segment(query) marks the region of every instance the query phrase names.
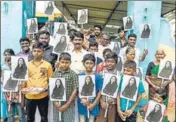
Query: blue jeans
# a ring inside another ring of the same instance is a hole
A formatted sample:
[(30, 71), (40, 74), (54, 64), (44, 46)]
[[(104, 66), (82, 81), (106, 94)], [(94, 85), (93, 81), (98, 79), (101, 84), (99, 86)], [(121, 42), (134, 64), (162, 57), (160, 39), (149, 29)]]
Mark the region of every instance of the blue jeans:
[(25, 122), (25, 120), (24, 109), (22, 108), (20, 103), (12, 103), (10, 109), (10, 111), (8, 111), (8, 122), (14, 122), (15, 120), (14, 121), (15, 111), (15, 107), (17, 110), (17, 112), (19, 116), (19, 122)]

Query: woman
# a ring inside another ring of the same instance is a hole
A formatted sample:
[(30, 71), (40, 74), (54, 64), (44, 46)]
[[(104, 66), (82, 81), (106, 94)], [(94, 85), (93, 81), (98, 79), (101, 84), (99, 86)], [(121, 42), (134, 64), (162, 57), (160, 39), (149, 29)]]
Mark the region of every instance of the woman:
[(59, 23), (59, 27), (56, 33), (59, 34), (65, 35), (66, 34), (66, 30), (65, 25), (61, 23), (60, 25)]
[(156, 104), (154, 108), (149, 114), (146, 118), (147, 121), (152, 122), (160, 122), (160, 120), (162, 116), (162, 108), (160, 104)]
[(31, 18), (31, 23), (29, 27), (28, 32), (31, 34), (33, 34), (37, 32), (37, 24), (34, 18), (32, 20)]
[(92, 79), (91, 76), (87, 76), (86, 78), (85, 76), (85, 82), (82, 88), (81, 95), (84, 96), (92, 96), (93, 94), (94, 88), (94, 84)]
[[(146, 81), (149, 85), (149, 100), (153, 100), (155, 98), (153, 97), (157, 95), (160, 97), (158, 98), (162, 100), (162, 102), (166, 105), (166, 109), (168, 105), (168, 100), (169, 96), (168, 95), (169, 89), (169, 85), (172, 81), (173, 80), (169, 81), (164, 81), (162, 85), (162, 79), (157, 77), (158, 75), (160, 63), (161, 60), (165, 58), (166, 54), (165, 53), (162, 49), (160, 49), (156, 51), (155, 56), (155, 60), (149, 63), (147, 70), (145, 80), (146, 78)], [(166, 117), (165, 117), (163, 122), (168, 122), (168, 118)]]
[(3, 83), (4, 77), (4, 71), (7, 70), (11, 70), (11, 56), (15, 55), (14, 51), (11, 49), (6, 49), (3, 54), (4, 54), (5, 60), (4, 59), (4, 64), (1, 65), (1, 79), (2, 77), (1, 82), (2, 80), (1, 85), (1, 91), (0, 89), (1, 93), (1, 121), (3, 122), (7, 117), (7, 103), (4, 92), (2, 92)]
[(67, 46), (67, 43), (66, 36), (62, 36), (61, 35), (60, 40), (57, 44), (54, 49), (55, 52), (58, 53), (64, 52)]
[(132, 21), (131, 17), (127, 17), (125, 28), (126, 29), (131, 29), (132, 27), (133, 22)]
[(136, 79), (133, 77), (132, 76), (129, 80), (128, 84), (127, 84), (122, 93), (122, 95), (128, 98), (133, 99), (134, 96), (137, 90), (137, 88)]
[(113, 96), (118, 86), (117, 81), (117, 77), (113, 76), (110, 78), (110, 79), (109, 83), (106, 85), (103, 91), (103, 93)]
[(139, 79), (142, 80), (142, 73), (139, 67), (138, 69), (137, 67), (136, 72), (136, 77), (137, 77), (141, 78)]
[(159, 74), (160, 77), (166, 78), (170, 78), (170, 76), (172, 73), (172, 65), (171, 61), (167, 61), (165, 64), (165, 68), (164, 66), (163, 68)]
[(82, 10), (81, 13), (79, 20), (79, 23), (82, 24), (86, 23), (87, 17), (86, 10)]
[(64, 87), (62, 82), (61, 79), (57, 79), (55, 83), (55, 86), (53, 90), (52, 97), (52, 98), (57, 99), (63, 99), (64, 93)]
[(145, 38), (143, 39), (148, 38), (149, 38), (150, 34), (150, 29), (148, 24), (145, 24), (144, 27), (143, 32), (142, 30), (141, 38)]
[(45, 14), (49, 15), (53, 15), (52, 14), (54, 10), (54, 8), (52, 2), (48, 2), (48, 4), (45, 10)]
[(25, 79), (25, 78), (27, 71), (27, 67), (24, 59), (23, 58), (19, 58), (18, 60), (18, 64), (14, 71), (13, 76), (14, 78), (19, 79)]

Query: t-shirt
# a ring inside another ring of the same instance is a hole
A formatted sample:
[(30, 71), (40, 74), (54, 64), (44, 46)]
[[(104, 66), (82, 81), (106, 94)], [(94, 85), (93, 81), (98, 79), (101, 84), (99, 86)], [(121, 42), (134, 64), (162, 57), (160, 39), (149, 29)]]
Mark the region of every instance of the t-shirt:
[[(125, 112), (125, 111), (130, 109), (135, 103), (135, 101), (129, 100), (125, 98), (120, 98), (120, 105), (121, 111)], [(145, 92), (144, 87), (142, 81), (140, 81), (139, 84), (138, 90), (137, 94), (141, 94)], [(119, 92), (121, 92), (122, 84), (123, 80), (123, 76), (122, 76), (120, 81)], [(137, 112), (138, 110), (137, 106), (134, 110), (134, 112)], [(128, 104), (128, 108), (127, 106), (127, 102), (129, 102)]]
[[(103, 80), (101, 76), (97, 73), (94, 73), (95, 77), (95, 82), (96, 96), (98, 93), (102, 88)], [(81, 99), (79, 97), (77, 101), (78, 105), (78, 113), (81, 115), (87, 116), (88, 115), (87, 112), (87, 107), (86, 107), (81, 103)], [(100, 113), (99, 109), (99, 105), (97, 103), (94, 108), (92, 109), (94, 110), (89, 111), (91, 115), (95, 116), (99, 115), (99, 111)], [(85, 73), (83, 72), (78, 75), (85, 75)], [(92, 102), (97, 98), (95, 98), (91, 100)]]

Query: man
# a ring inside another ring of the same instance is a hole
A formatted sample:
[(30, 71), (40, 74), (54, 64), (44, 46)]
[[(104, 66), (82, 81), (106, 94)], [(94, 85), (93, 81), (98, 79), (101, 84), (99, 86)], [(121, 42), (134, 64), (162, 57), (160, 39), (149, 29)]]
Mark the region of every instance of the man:
[(28, 56), (30, 53), (30, 40), (27, 38), (21, 38), (19, 42), (21, 47), (21, 51), (15, 55), (19, 56)]
[(126, 49), (129, 47), (131, 47), (135, 49), (135, 59), (134, 59), (137, 64), (138, 64), (139, 61), (144, 61), (147, 54), (148, 54), (148, 50), (146, 49), (144, 49), (143, 53), (141, 56), (140, 51), (137, 47), (136, 49), (136, 41), (137, 37), (136, 34), (130, 34), (128, 37), (128, 45), (123, 48), (120, 50), (120, 54), (119, 54), (122, 60), (122, 62), (124, 62), (126, 53)]
[(120, 44), (120, 48), (121, 48), (125, 47), (128, 43), (125, 37), (126, 37), (126, 30), (125, 32), (123, 27), (121, 28), (119, 28), (117, 32), (118, 32), (119, 38), (117, 40)]
[(98, 43), (100, 43), (101, 37), (102, 29), (101, 25), (94, 25), (94, 32), (95, 38)]
[[(42, 32), (41, 30), (38, 34), (38, 42), (43, 44), (44, 49), (43, 60), (45, 60), (50, 63), (51, 63), (51, 64), (54, 70), (55, 63), (57, 59), (58, 56), (57, 55), (52, 53), (53, 49), (53, 48), (54, 47), (49, 45), (50, 37), (50, 33), (48, 31), (44, 30)], [(30, 61), (32, 59), (32, 55), (30, 53), (29, 58)]]

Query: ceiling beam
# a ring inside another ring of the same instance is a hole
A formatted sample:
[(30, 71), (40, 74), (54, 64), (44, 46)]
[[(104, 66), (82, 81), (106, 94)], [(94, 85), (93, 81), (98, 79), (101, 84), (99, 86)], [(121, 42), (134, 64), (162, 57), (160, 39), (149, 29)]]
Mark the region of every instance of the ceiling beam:
[(176, 9), (173, 9), (165, 13), (161, 14), (161, 18), (162, 17), (167, 14), (174, 11)]
[(77, 26), (81, 28), (82, 27), (78, 24), (77, 24), (77, 20), (73, 15), (65, 3), (62, 1), (62, 4), (65, 9), (66, 9), (69, 14), (74, 20), (77, 25), (79, 25)]
[(116, 2), (115, 6), (111, 12), (110, 13), (105, 22), (103, 26), (103, 30), (107, 24), (110, 20), (113, 14), (116, 10), (118, 7), (120, 3), (120, 1)]

